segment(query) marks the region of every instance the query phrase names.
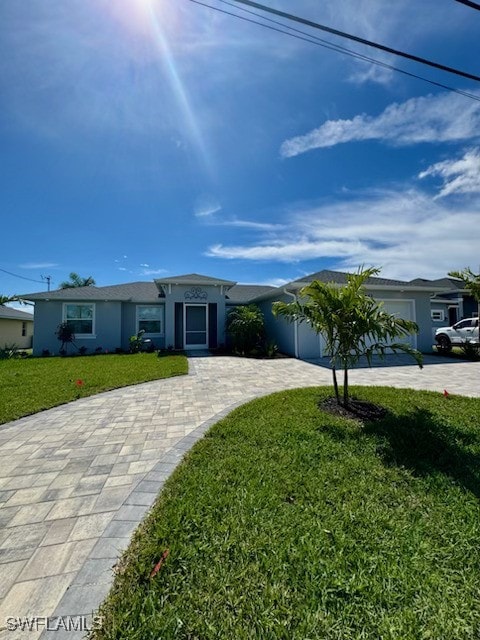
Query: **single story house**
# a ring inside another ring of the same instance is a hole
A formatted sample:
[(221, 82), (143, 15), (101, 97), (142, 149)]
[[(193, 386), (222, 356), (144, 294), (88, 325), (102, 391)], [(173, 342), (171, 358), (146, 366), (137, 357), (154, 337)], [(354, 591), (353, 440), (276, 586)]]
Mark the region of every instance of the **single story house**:
[(436, 287), (442, 291), (431, 296), (431, 308), (432, 328), (433, 336), (438, 328), (445, 326), (452, 326), (461, 319), (474, 317), (478, 316), (478, 304), (469, 290), (465, 288), (463, 281), (450, 277), (446, 277), (435, 280), (417, 279), (410, 282), (413, 284)]
[(28, 349), (32, 347), (32, 341), (34, 322), (34, 318), (33, 314), (10, 307), (4, 305), (0, 305), (0, 349), (5, 346), (14, 344), (21, 349)]
[[(281, 318), (274, 317), (271, 310), (273, 301), (278, 300), (289, 302), (298, 298), (301, 289), (315, 280), (328, 283), (334, 283), (340, 286), (346, 284), (348, 274), (329, 270), (322, 270), (294, 281), (277, 290), (268, 292), (257, 298), (255, 302), (259, 305), (265, 315), (267, 331), (273, 338), (281, 351), (301, 359), (314, 359), (326, 356), (324, 337), (316, 335), (307, 323), (291, 323)], [(402, 318), (415, 321), (419, 327), (418, 334), (410, 336), (407, 341), (414, 347), (423, 352), (430, 352), (432, 348), (432, 326), (430, 310), (430, 296), (439, 288), (429, 285), (418, 285), (403, 281), (371, 276), (365, 283), (366, 291), (378, 301), (382, 301), (386, 311)]]
[[(60, 346), (54, 332), (60, 323), (66, 322), (74, 328), (76, 346), (86, 348), (89, 353), (99, 349), (113, 351), (118, 348), (128, 349), (130, 336), (144, 330), (144, 337), (152, 340), (157, 348), (188, 349), (218, 348), (226, 344), (225, 325), (226, 314), (232, 306), (254, 302), (259, 305), (265, 316), (268, 337), (285, 353), (304, 359), (316, 358), (324, 355), (323, 341), (305, 324), (288, 322), (281, 318), (274, 318), (271, 311), (272, 303), (277, 300), (292, 301), (303, 286), (316, 279), (341, 285), (345, 283), (347, 274), (331, 271), (321, 271), (292, 282), (282, 287), (237, 284), (233, 281), (195, 274), (190, 274), (157, 279), (151, 282), (138, 282), (102, 287), (90, 286), (23, 295), (25, 299), (35, 302), (35, 322), (34, 355), (40, 355), (44, 349), (57, 354)], [(366, 284), (367, 290), (378, 299), (383, 300), (387, 310), (402, 317), (416, 321), (420, 328), (419, 334), (411, 339), (412, 345), (424, 351), (430, 351), (432, 346), (432, 325), (430, 311), (430, 297), (437, 287), (373, 277)]]

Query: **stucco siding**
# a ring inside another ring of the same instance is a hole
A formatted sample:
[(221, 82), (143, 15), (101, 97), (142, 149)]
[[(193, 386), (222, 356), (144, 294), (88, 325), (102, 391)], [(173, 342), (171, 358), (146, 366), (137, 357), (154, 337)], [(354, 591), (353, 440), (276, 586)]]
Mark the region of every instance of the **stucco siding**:
[[(261, 301), (258, 305), (264, 315), (267, 340), (275, 343), (280, 352), (288, 355), (295, 356), (294, 324), (281, 317), (274, 317), (272, 311), (272, 299)], [(282, 295), (275, 299), (285, 302), (291, 302), (292, 298), (286, 295)]]
[[(408, 309), (407, 318), (415, 321), (419, 327), (419, 333), (408, 341), (420, 351), (428, 353), (432, 351), (432, 328), (430, 294), (424, 292), (376, 290), (369, 292), (378, 300), (384, 300), (388, 311), (389, 303), (393, 310), (395, 300), (400, 308)], [(295, 356), (295, 341), (293, 323), (286, 323), (284, 319), (274, 318), (271, 312), (272, 299), (261, 303), (260, 305), (265, 315), (267, 331), (270, 333), (282, 352)], [(324, 348), (324, 340), (313, 331), (310, 325), (303, 323), (298, 323), (298, 357), (302, 359), (313, 359), (327, 355)], [(291, 297), (284, 295), (278, 298), (286, 302), (291, 302)]]
[[(175, 303), (192, 304), (202, 304), (207, 305), (211, 303), (217, 304), (217, 345), (224, 345), (226, 341), (225, 330), (225, 318), (226, 310), (225, 291), (218, 285), (201, 285), (192, 287), (192, 285), (171, 285), (171, 293), (165, 284), (165, 346), (175, 345)], [(197, 289), (199, 297), (192, 297), (193, 289)]]
[[(31, 348), (32, 344), (33, 328), (33, 321), (29, 320), (24, 321), (17, 319), (0, 318), (0, 347), (13, 344), (22, 349), (26, 349)], [(25, 325), (26, 336), (22, 336), (22, 330)]]
[[(151, 303), (128, 303), (124, 302), (121, 307), (121, 346), (125, 351), (129, 350), (130, 337), (137, 334), (137, 306), (158, 306)], [(164, 312), (162, 331), (162, 335), (153, 335), (145, 334), (145, 338), (151, 338), (156, 349), (161, 349), (165, 348), (165, 327), (166, 323), (165, 310), (165, 304), (157, 305), (163, 308)]]
[[(75, 344), (79, 347), (85, 347), (89, 354), (101, 347), (103, 351), (112, 351), (121, 346), (121, 303), (116, 301), (95, 301), (94, 335), (90, 337), (75, 337)], [(63, 320), (63, 301), (37, 301), (35, 305), (35, 330), (33, 344), (33, 355), (42, 355), (43, 350), (48, 350), (52, 354), (58, 355), (61, 345), (55, 334), (56, 329)], [(69, 347), (70, 351), (75, 352), (75, 348)], [(85, 301), (91, 305), (91, 301)]]

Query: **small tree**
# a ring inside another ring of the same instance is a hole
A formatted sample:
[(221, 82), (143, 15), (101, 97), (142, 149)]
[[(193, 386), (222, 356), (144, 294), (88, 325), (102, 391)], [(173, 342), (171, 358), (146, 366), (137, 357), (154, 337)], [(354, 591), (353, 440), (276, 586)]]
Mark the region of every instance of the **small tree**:
[(66, 353), (68, 344), (74, 344), (75, 334), (73, 329), (68, 323), (64, 322), (59, 324), (55, 333), (59, 341), (61, 342), (60, 353)]
[(71, 272), (69, 275), (70, 280), (60, 283), (59, 287), (60, 289), (75, 288), (95, 285), (96, 283), (93, 277), (91, 276), (84, 278), (80, 276), (75, 272)]
[(242, 305), (234, 307), (228, 314), (226, 321), (226, 331), (232, 338), (234, 350), (244, 355), (249, 353), (264, 340), (265, 334), (264, 316), (258, 306), (254, 304)]
[[(335, 395), (338, 404), (349, 405), (349, 388), (348, 371), (364, 355), (370, 367), (373, 354), (378, 353), (383, 357), (388, 350), (395, 352), (401, 351), (410, 354), (422, 368), (422, 355), (408, 344), (390, 341), (418, 332), (418, 326), (414, 322), (402, 319), (386, 312), (383, 308), (383, 303), (376, 301), (366, 293), (364, 285), (368, 278), (378, 274), (380, 270), (375, 268), (369, 268), (347, 276), (347, 283), (343, 287), (333, 283), (314, 281), (300, 291), (300, 296), (305, 302), (296, 301), (291, 303), (277, 302), (273, 305), (273, 315), (282, 315), (291, 321), (308, 322), (317, 334), (321, 334), (324, 338), (330, 357)], [(336, 371), (339, 363), (344, 374), (343, 391), (343, 401), (341, 401)]]
[(478, 314), (480, 319), (480, 274), (474, 274), (470, 267), (466, 267), (461, 271), (452, 271), (448, 273), (449, 276), (463, 281), (466, 289), (469, 290), (472, 296), (476, 300), (478, 307)]
[(141, 351), (143, 343), (143, 337), (146, 331), (142, 329), (136, 334), (130, 336), (129, 341), (129, 348), (131, 353), (138, 353)]

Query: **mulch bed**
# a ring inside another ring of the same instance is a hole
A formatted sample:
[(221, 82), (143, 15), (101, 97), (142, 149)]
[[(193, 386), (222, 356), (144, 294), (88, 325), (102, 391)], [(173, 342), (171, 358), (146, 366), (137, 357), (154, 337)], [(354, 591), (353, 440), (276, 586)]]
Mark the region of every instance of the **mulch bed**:
[(360, 420), (363, 422), (374, 422), (382, 420), (387, 415), (387, 410), (383, 407), (372, 403), (351, 398), (348, 407), (338, 404), (335, 398), (330, 397), (319, 403), (319, 407), (324, 411), (338, 416)]

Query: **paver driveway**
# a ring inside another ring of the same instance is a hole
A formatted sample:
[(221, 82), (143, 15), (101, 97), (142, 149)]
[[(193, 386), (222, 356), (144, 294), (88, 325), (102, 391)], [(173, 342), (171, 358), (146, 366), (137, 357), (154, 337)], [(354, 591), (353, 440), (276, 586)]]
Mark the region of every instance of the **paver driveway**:
[[(44, 631), (40, 626), (33, 631), (8, 631), (6, 618), (26, 616), (52, 617), (49, 626), (56, 626), (54, 616), (87, 616), (98, 606), (108, 591), (116, 558), (127, 545), (131, 534), (153, 502), (164, 481), (183, 455), (211, 424), (233, 407), (254, 397), (282, 389), (330, 384), (330, 372), (325, 366), (288, 359), (271, 361), (247, 360), (228, 357), (198, 357), (189, 359), (190, 375), (151, 382), (90, 397), (4, 425), (0, 432), (0, 638), (52, 638), (56, 640), (82, 638), (84, 631)], [(427, 358), (428, 363), (422, 372), (416, 366), (394, 366), (356, 370), (351, 373), (351, 384), (375, 384), (418, 388), (480, 396), (480, 364)]]

